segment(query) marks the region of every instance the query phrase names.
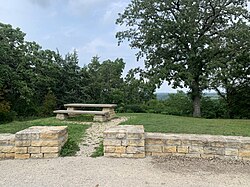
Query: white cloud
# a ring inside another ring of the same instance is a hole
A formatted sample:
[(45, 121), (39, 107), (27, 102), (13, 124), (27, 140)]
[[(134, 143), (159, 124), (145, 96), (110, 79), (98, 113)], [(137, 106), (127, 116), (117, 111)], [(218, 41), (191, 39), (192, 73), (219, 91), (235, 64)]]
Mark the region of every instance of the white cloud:
[(52, 2), (54, 1), (52, 0), (29, 0), (30, 2), (44, 8), (50, 7), (49, 6), (51, 3)]
[(91, 11), (92, 13), (96, 12), (96, 10), (101, 8), (107, 4), (108, 4), (109, 0), (70, 0), (68, 1), (70, 10), (75, 14), (80, 15), (85, 15), (90, 13)]
[(98, 55), (102, 53), (102, 51), (107, 50), (113, 51), (112, 48), (113, 50), (116, 46), (112, 43), (104, 40), (100, 38), (95, 38), (80, 49), (83, 53), (88, 53), (92, 55), (93, 56)]
[(109, 5), (106, 9), (102, 20), (105, 23), (114, 23), (115, 21), (118, 17), (118, 13), (122, 13), (125, 8), (128, 4), (128, 2), (124, 1), (117, 1), (119, 2), (114, 2)]
[(129, 0), (111, 0), (113, 1), (107, 0), (68, 0), (68, 3), (70, 11), (77, 15), (85, 15), (90, 14), (95, 15), (99, 15), (101, 14), (105, 21), (110, 19), (110, 17), (114, 17), (114, 14), (117, 14), (119, 10), (123, 8), (128, 4)]

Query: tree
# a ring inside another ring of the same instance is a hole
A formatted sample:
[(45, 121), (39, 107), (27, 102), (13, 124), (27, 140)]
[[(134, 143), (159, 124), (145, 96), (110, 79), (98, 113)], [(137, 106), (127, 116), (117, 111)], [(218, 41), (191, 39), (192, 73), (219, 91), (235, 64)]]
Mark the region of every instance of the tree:
[(129, 70), (126, 76), (124, 82), (124, 103), (127, 104), (141, 104), (151, 99), (155, 99), (156, 97), (154, 94), (155, 87), (154, 83), (153, 85), (150, 81), (145, 80), (141, 74), (142, 73), (139, 68)]
[(219, 42), (219, 39), (226, 29), (230, 28), (232, 24), (240, 21), (245, 24), (247, 19), (249, 20), (249, 14), (246, 8), (246, 0), (196, 0), (192, 1), (188, 0), (132, 0), (131, 2), (122, 14), (120, 14), (116, 24), (125, 25), (128, 29), (117, 33), (116, 37), (118, 38), (120, 44), (123, 40), (128, 39), (132, 48), (137, 48), (140, 50), (137, 55), (138, 59), (145, 55), (145, 65), (148, 77), (154, 80), (158, 87), (165, 80), (173, 84), (173, 88), (182, 87), (186, 87), (190, 89), (191, 96), (193, 104), (193, 117), (201, 117), (200, 104), (200, 99), (203, 90), (209, 88), (209, 76), (213, 72), (211, 67), (216, 67), (214, 59), (220, 54), (214, 46)]
[(117, 59), (113, 61), (109, 60), (103, 61), (101, 64), (98, 57), (93, 57), (93, 58), (90, 64), (88, 64), (87, 69), (89, 80), (90, 96), (91, 94), (93, 102), (106, 103), (120, 103), (123, 97), (123, 93), (121, 91), (123, 84), (122, 73), (124, 69), (125, 65), (125, 64), (122, 59)]
[(217, 67), (213, 67), (213, 73), (210, 77), (211, 83), (211, 88), (215, 89), (222, 98), (223, 98), (227, 105), (228, 117), (233, 118), (240, 111), (240, 117), (250, 115), (245, 112), (241, 111), (248, 111), (245, 109), (249, 108), (250, 96), (248, 96), (250, 83), (250, 26), (238, 22), (228, 29), (220, 39), (220, 45), (217, 46), (217, 50), (220, 51), (220, 55), (214, 60)]

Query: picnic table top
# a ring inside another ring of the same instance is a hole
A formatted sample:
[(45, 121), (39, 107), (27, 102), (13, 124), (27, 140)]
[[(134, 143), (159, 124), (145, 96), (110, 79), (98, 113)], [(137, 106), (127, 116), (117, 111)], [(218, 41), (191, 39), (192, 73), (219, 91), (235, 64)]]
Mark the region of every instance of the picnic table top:
[(66, 114), (70, 113), (75, 114), (90, 114), (103, 115), (108, 114), (108, 112), (102, 111), (89, 111), (75, 110), (56, 110), (54, 111), (53, 112), (53, 113)]
[(72, 103), (68, 104), (64, 104), (65, 107), (93, 107), (108, 108), (113, 108), (117, 106), (116, 104), (89, 104), (75, 103)]

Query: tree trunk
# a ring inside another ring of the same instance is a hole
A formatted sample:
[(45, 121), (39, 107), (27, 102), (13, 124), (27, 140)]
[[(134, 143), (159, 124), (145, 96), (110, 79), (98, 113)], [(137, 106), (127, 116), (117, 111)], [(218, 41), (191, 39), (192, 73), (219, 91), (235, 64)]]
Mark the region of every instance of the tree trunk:
[(201, 106), (200, 108), (201, 104), (200, 97), (199, 95), (195, 95), (193, 98), (193, 117), (201, 117)]
[(193, 81), (193, 83), (191, 89), (191, 93), (193, 104), (193, 117), (201, 117), (201, 94), (198, 80), (197, 80)]

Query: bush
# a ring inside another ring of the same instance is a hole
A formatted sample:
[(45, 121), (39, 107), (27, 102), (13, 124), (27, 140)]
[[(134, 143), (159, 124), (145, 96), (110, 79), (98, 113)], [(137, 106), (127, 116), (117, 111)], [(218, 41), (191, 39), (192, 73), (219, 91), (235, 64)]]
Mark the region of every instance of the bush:
[(104, 156), (104, 149), (103, 142), (100, 142), (99, 146), (95, 149), (95, 152), (90, 156), (93, 157), (95, 158), (96, 157)]
[(1, 101), (3, 102), (0, 102), (0, 124), (5, 123), (7, 123), (13, 121), (16, 115), (17, 114), (13, 111), (10, 111), (10, 106), (9, 102), (5, 101)]
[(43, 104), (39, 112), (41, 116), (51, 116), (53, 115), (53, 111), (56, 107), (57, 104), (55, 95), (54, 95), (52, 91), (48, 91), (48, 92), (45, 96)]
[(137, 104), (133, 104), (131, 105), (127, 105), (124, 107), (124, 111), (128, 112), (129, 113), (145, 113), (145, 110), (142, 105)]
[(192, 115), (192, 102), (190, 98), (182, 91), (179, 91), (175, 94), (169, 94), (169, 98), (164, 102), (165, 104), (165, 108), (163, 112), (167, 114), (173, 115), (188, 116)]
[(226, 104), (223, 100), (219, 99), (212, 99), (208, 97), (202, 97), (201, 102), (201, 109), (202, 117), (207, 118), (226, 118), (226, 112), (227, 114), (226, 108)]
[(68, 140), (64, 145), (61, 150), (60, 155), (64, 157), (65, 156), (73, 156), (77, 153), (76, 152), (80, 150), (80, 149), (77, 143), (69, 137)]

